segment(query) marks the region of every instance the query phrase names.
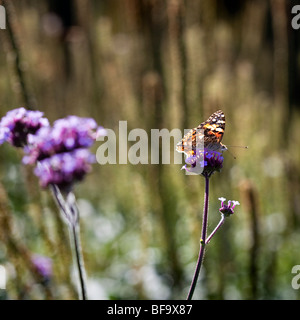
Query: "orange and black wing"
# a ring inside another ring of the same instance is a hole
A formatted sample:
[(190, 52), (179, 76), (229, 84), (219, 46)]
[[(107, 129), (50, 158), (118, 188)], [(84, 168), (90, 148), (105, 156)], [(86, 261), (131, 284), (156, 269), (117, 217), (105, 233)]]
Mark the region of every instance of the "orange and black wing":
[(206, 121), (202, 123), (197, 127), (189, 131), (177, 145), (176, 148), (177, 151), (186, 153), (187, 155), (191, 155), (195, 154), (195, 150), (200, 146), (204, 144), (204, 148), (215, 150), (219, 150), (221, 147), (221, 141), (223, 137), (225, 129), (225, 117), (224, 113), (220, 110), (218, 110), (209, 117)]

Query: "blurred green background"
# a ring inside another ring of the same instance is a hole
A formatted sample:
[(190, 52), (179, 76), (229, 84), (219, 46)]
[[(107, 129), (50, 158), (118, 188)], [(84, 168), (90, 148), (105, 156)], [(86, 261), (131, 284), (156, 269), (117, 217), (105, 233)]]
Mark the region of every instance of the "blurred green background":
[[(64, 0), (17, 0), (0, 2), (6, 7), (7, 29), (0, 31), (0, 118), (9, 110), (23, 105), (43, 111), (50, 121), (72, 114), (95, 118), (100, 125), (115, 130), (118, 139), (119, 120), (128, 120), (128, 129), (141, 128), (150, 133), (151, 129), (193, 128), (221, 108), (227, 117), (224, 144), (246, 146), (250, 149), (229, 148), (236, 159), (226, 151), (223, 172), (214, 174), (211, 179), (208, 232), (212, 231), (219, 220), (219, 197), (238, 200), (241, 204), (209, 244), (194, 299), (298, 299), (300, 291), (292, 288), (292, 267), (300, 263), (300, 94), (300, 30), (293, 30), (291, 8), (298, 2), (287, 0), (246, 1), (220, 0), (189, 1), (179, 0)], [(180, 165), (131, 165), (100, 165), (96, 163), (88, 177), (74, 189), (81, 213), (81, 237), (88, 278), (88, 292), (91, 299), (186, 299), (198, 255), (205, 182), (202, 177), (185, 175)], [(6, 290), (0, 289), (0, 299), (76, 299), (76, 274), (73, 270), (68, 231), (59, 215), (48, 190), (41, 190), (31, 169), (21, 165), (22, 152), (4, 143), (0, 153), (0, 263), (7, 271)], [(53, 259), (53, 276), (49, 283), (43, 283), (33, 270), (30, 257), (33, 252)], [(170, 153), (173, 159), (175, 141), (171, 141)], [(93, 150), (95, 154), (102, 142), (97, 142)]]

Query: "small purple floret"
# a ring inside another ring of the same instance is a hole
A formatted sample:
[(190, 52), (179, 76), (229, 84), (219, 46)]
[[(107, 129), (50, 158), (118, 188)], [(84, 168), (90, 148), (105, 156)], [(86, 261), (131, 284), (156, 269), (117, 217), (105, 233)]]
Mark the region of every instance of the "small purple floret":
[(34, 254), (31, 259), (32, 262), (35, 267), (37, 272), (44, 278), (46, 279), (50, 279), (52, 275), (53, 271), (52, 270), (52, 259), (51, 259), (47, 257), (36, 254)]
[(221, 208), (219, 209), (220, 213), (224, 214), (225, 217), (232, 215), (234, 213), (234, 209), (236, 205), (240, 205), (241, 204), (237, 201), (233, 200), (229, 200), (227, 205), (225, 204), (224, 203), (226, 199), (222, 197), (218, 199), (221, 201)]
[(91, 164), (95, 162), (95, 156), (87, 149), (76, 149), (74, 151), (56, 154), (48, 158), (46, 158), (38, 162), (37, 166), (34, 171), (35, 175), (39, 177), (40, 183), (42, 187), (46, 187), (51, 184), (55, 184), (61, 189), (68, 189), (75, 181), (79, 181), (83, 179), (86, 174), (91, 170)]
[(24, 147), (27, 143), (27, 138), (29, 134), (35, 134), (40, 128), (49, 126), (49, 121), (43, 117), (43, 113), (39, 111), (33, 111), (27, 110), (22, 107), (10, 111), (1, 119), (0, 124), (0, 144), (7, 142), (16, 147)]

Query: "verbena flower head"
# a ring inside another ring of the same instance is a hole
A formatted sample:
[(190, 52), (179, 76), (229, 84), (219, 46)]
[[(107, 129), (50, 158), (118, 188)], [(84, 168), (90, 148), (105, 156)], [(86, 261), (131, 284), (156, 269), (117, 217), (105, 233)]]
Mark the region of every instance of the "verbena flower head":
[(221, 201), (221, 208), (219, 210), (223, 215), (227, 217), (233, 214), (234, 213), (234, 209), (236, 205), (240, 205), (241, 204), (237, 201), (233, 200), (229, 200), (227, 205), (223, 203), (226, 201), (226, 200), (227, 199), (222, 197), (218, 199)]
[(42, 128), (34, 135), (29, 135), (28, 140), (28, 145), (25, 149), (26, 155), (22, 161), (26, 164), (31, 164), (49, 157), (55, 154), (62, 153), (81, 148), (88, 148), (92, 146), (99, 134), (103, 135), (104, 131), (103, 127), (98, 127), (94, 119), (90, 118), (82, 118), (75, 116), (68, 116), (68, 117), (55, 121), (53, 127), (46, 128)]
[(40, 183), (42, 187), (46, 187), (51, 184), (55, 184), (62, 190), (69, 190), (74, 182), (82, 180), (87, 173), (91, 171), (91, 164), (95, 162), (95, 156), (87, 149), (77, 149), (70, 152), (67, 152), (56, 154), (48, 158), (46, 158), (38, 162), (37, 166), (34, 171), (35, 175), (39, 177)]
[(222, 153), (216, 151), (212, 151), (205, 149), (197, 149), (194, 155), (190, 156), (186, 158), (185, 162), (186, 164), (181, 168), (183, 169), (190, 173), (197, 174), (202, 174), (203, 176), (210, 177), (215, 171), (219, 171), (222, 169), (223, 165), (223, 161), (224, 159)]
[(70, 190), (74, 182), (82, 180), (87, 173), (91, 170), (91, 164), (95, 162), (95, 156), (87, 149), (93, 145), (98, 135), (105, 135), (105, 129), (97, 124), (95, 120), (91, 118), (82, 118), (75, 116), (69, 116), (55, 121), (52, 127), (44, 127), (37, 131), (35, 135), (28, 135), (28, 144), (25, 149), (26, 156), (22, 159), (24, 164), (38, 164), (34, 171), (35, 175), (39, 177), (40, 183), (42, 187), (46, 187), (51, 184), (55, 184), (61, 189)]
[(43, 112), (27, 110), (22, 107), (10, 111), (1, 119), (0, 124), (0, 144), (7, 142), (16, 147), (24, 147), (27, 143), (27, 138), (29, 134), (34, 134), (41, 128), (49, 126), (49, 120), (43, 117)]
[(36, 270), (44, 279), (44, 280), (48, 280), (51, 278), (52, 274), (52, 259), (51, 259), (47, 257), (36, 254), (34, 254), (31, 258), (31, 260)]

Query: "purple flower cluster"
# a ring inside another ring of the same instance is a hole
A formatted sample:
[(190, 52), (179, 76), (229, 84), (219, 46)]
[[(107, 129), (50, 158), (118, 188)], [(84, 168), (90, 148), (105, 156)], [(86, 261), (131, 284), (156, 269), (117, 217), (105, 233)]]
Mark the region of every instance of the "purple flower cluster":
[(219, 209), (220, 213), (222, 213), (226, 218), (234, 213), (234, 209), (236, 205), (240, 205), (239, 201), (231, 200), (229, 200), (227, 205), (223, 203), (226, 201), (226, 200), (227, 199), (222, 197), (218, 199), (221, 201), (221, 208)]
[(55, 121), (52, 127), (49, 125), (49, 121), (43, 117), (43, 113), (39, 111), (30, 111), (23, 108), (20, 108), (9, 111), (0, 121), (0, 144), (6, 141), (16, 147), (24, 147), (25, 155), (23, 159), (23, 164), (36, 164), (37, 166), (34, 171), (39, 178), (42, 187), (46, 187), (51, 184), (55, 184), (62, 189), (69, 189), (75, 181), (82, 180), (85, 174), (89, 172), (91, 168), (91, 164), (95, 162), (95, 156), (88, 150), (99, 136), (105, 135), (105, 129), (98, 126), (94, 119), (90, 118), (82, 118), (75, 116), (69, 116)]
[(29, 134), (34, 134), (41, 128), (49, 126), (49, 120), (43, 117), (43, 113), (39, 111), (30, 111), (22, 107), (10, 111), (1, 119), (0, 124), (0, 144), (7, 142), (16, 147), (24, 147), (27, 143), (27, 138)]
[(68, 117), (54, 121), (53, 127), (43, 128), (34, 135), (29, 135), (28, 140), (28, 145), (25, 149), (26, 155), (22, 161), (26, 164), (31, 164), (49, 157), (55, 154), (67, 152), (80, 148), (88, 148), (92, 146), (96, 139), (98, 133), (102, 131), (104, 127), (97, 127), (97, 124), (93, 118), (82, 118), (75, 116), (68, 116)]
[(194, 155), (192, 155), (186, 158), (185, 162), (186, 164), (181, 168), (183, 169), (190, 173), (197, 174), (201, 174), (205, 176), (210, 177), (215, 171), (219, 171), (222, 169), (223, 165), (223, 161), (224, 159), (222, 153), (216, 151), (212, 151), (205, 149), (197, 149)]
[(39, 177), (41, 186), (46, 187), (50, 184), (54, 184), (58, 185), (62, 189), (68, 189), (73, 182), (82, 180), (86, 173), (88, 173), (91, 169), (91, 164), (95, 162), (95, 156), (91, 154), (89, 150), (81, 148), (82, 149), (75, 149), (74, 151), (55, 154), (38, 162), (36, 167), (34, 171), (35, 175)]
[(82, 180), (86, 173), (90, 171), (91, 167), (90, 165), (95, 162), (95, 156), (87, 149), (92, 146), (98, 136), (103, 135), (105, 131), (102, 127), (98, 127), (94, 119), (90, 118), (82, 118), (75, 116), (69, 116), (55, 121), (52, 127), (46, 127), (42, 128), (33, 135), (28, 135), (28, 144), (25, 148), (26, 155), (23, 159), (23, 163), (28, 164), (38, 163), (35, 169), (35, 175), (39, 177), (41, 186), (46, 187), (51, 184), (55, 184), (61, 189), (68, 189), (72, 186), (73, 182)]

